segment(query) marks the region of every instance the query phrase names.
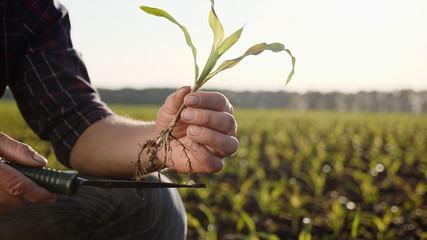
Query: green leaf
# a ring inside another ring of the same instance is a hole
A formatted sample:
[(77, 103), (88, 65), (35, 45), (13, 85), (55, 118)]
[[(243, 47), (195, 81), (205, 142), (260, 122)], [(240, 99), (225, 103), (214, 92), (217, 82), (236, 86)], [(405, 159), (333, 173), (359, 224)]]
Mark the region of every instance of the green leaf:
[(215, 215), (213, 213), (211, 209), (204, 204), (203, 203), (199, 203), (201, 204), (198, 204), (199, 209), (205, 214), (208, 219), (209, 223), (210, 224), (215, 225), (216, 223), (215, 219)]
[(195, 228), (197, 231), (199, 236), (206, 236), (206, 232), (202, 226), (200, 222), (197, 218), (192, 216), (191, 214), (187, 213), (188, 226), (191, 227)]
[(213, 212), (209, 207), (204, 204), (200, 203), (198, 206), (201, 211), (205, 214), (208, 219), (209, 224), (212, 228), (207, 231), (205, 236), (207, 240), (208, 239), (217, 239), (217, 232), (216, 221), (215, 216)]
[(355, 216), (352, 223), (351, 231), (351, 235), (353, 238), (357, 238), (358, 234), (358, 231), (360, 223), (360, 212), (358, 211), (355, 215)]
[(240, 210), (242, 211), (239, 211), (240, 215), (240, 220), (236, 228), (239, 231), (241, 231), (245, 225), (247, 225), (246, 226), (250, 233), (255, 233), (256, 231), (256, 225), (248, 213), (247, 214), (244, 210)]
[(196, 49), (192, 43), (190, 36), (186, 28), (179, 23), (169, 14), (165, 11), (160, 9), (143, 6), (139, 7), (147, 13), (157, 16), (164, 17), (181, 28), (185, 36), (187, 44), (192, 49), (195, 68), (195, 82), (192, 91), (198, 91), (207, 81), (220, 72), (226, 69), (228, 69), (236, 65), (244, 58), (250, 55), (257, 55), (266, 50), (269, 50), (275, 52), (285, 51), (292, 57), (292, 69), (287, 78), (286, 84), (290, 81), (294, 73), (295, 61), (296, 61), (289, 49), (286, 49), (282, 43), (273, 43), (269, 44), (263, 43), (257, 44), (248, 49), (244, 55), (234, 59), (224, 61), (216, 70), (212, 72), (218, 60), (224, 52), (225, 52), (230, 48), (239, 40), (243, 30), (243, 27), (232, 34), (223, 41), (224, 37), (224, 30), (216, 14), (214, 6), (214, 0), (211, 0), (211, 10), (209, 16), (209, 23), (214, 35), (213, 45), (209, 56), (201, 74), (199, 76), (199, 68), (197, 64), (197, 53)]
[(219, 45), (223, 39), (224, 37), (224, 30), (215, 12), (214, 6), (214, 2), (212, 0), (211, 10), (209, 16), (209, 24), (212, 30), (214, 35), (214, 39), (213, 48), (215, 51), (217, 50)]
[(209, 80), (211, 78), (217, 74), (222, 71), (233, 67), (238, 64), (241, 60), (250, 55), (257, 55), (261, 53), (266, 50), (271, 50), (269, 51), (277, 52), (284, 51), (288, 53), (292, 59), (292, 69), (288, 75), (286, 82), (286, 84), (290, 81), (294, 73), (294, 68), (296, 60), (289, 49), (286, 49), (283, 44), (279, 43), (274, 43), (268, 44), (264, 43), (260, 43), (251, 47), (241, 56), (237, 58), (231, 60), (227, 60), (222, 63), (216, 70), (211, 73), (204, 79), (203, 84)]
[(209, 24), (213, 32), (214, 38), (214, 39), (211, 51), (204, 68), (198, 79), (196, 80), (195, 85), (192, 89), (197, 89), (201, 87), (203, 84), (204, 80), (206, 77), (212, 70), (215, 66), (219, 58), (218, 52), (217, 50), (220, 44), (224, 37), (224, 30), (215, 12), (214, 6), (214, 2), (215, 1), (211, 0), (211, 10), (209, 16)]
[(311, 234), (308, 230), (307, 227), (304, 227), (303, 231), (301, 232), (300, 233), (298, 237), (298, 240), (310, 240), (312, 239), (312, 235)]
[(173, 18), (170, 14), (165, 11), (161, 9), (144, 6), (140, 6), (140, 9), (149, 14), (156, 16), (163, 17), (180, 27), (183, 32), (184, 33), (187, 45), (191, 48), (193, 55), (194, 62), (195, 68), (195, 79), (197, 79), (199, 74), (199, 69), (197, 63), (197, 51), (195, 47), (192, 42), (190, 35), (186, 28)]
[(222, 42), (218, 48), (218, 55), (220, 56), (235, 44), (239, 39), (242, 33), (243, 29), (243, 27), (241, 28), (228, 37)]
[(215, 66), (219, 58), (217, 51), (211, 51), (211, 52), (206, 63), (204, 68), (198, 79), (196, 80), (195, 85), (193, 88), (193, 91), (195, 91), (199, 89), (206, 81), (207, 76), (211, 74), (210, 73)]
[(280, 240), (280, 238), (276, 235), (272, 233), (258, 232), (257, 231), (258, 236), (262, 238), (262, 239), (271, 240)]

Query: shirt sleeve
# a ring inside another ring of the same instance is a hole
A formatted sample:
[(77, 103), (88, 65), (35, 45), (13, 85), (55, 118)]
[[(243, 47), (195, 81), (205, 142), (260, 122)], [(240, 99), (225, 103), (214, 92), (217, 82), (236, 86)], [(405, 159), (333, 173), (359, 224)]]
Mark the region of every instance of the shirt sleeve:
[(25, 51), (17, 59), (13, 78), (8, 84), (14, 95), (23, 116), (29, 125), (42, 140), (50, 140), (58, 160), (66, 166), (70, 167), (68, 160), (70, 152), (79, 136), (93, 123), (113, 113), (100, 99), (95, 89), (91, 86), (88, 74), (80, 55), (73, 49), (70, 37), (70, 25), (66, 9), (57, 2), (51, 1), (26, 1), (31, 3), (24, 15), (22, 23), (22, 28), (28, 38), (24, 47)]

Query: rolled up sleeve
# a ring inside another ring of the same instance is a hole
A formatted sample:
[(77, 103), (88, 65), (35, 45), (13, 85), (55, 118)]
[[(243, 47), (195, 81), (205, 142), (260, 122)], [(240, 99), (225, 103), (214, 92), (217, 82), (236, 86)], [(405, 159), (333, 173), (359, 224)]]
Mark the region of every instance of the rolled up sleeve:
[(35, 1), (23, 18), (22, 29), (28, 36), (28, 40), (24, 47), (25, 51), (15, 62), (14, 74), (8, 84), (14, 95), (23, 116), (29, 125), (41, 139), (51, 141), (53, 147), (58, 160), (64, 165), (70, 167), (68, 162), (70, 152), (78, 138), (91, 124), (113, 113), (100, 99), (99, 95), (91, 85), (87, 71), (80, 55), (73, 49), (70, 38), (70, 26), (66, 10), (57, 1)]

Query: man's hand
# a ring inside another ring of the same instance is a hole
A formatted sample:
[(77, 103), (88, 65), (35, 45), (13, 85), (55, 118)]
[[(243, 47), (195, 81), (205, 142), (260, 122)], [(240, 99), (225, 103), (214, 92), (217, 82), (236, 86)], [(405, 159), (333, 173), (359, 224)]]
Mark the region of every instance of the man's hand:
[[(190, 87), (184, 87), (179, 89), (173, 94), (169, 96), (157, 115), (155, 128), (157, 133), (160, 133), (174, 117), (182, 103), (184, 102), (187, 108), (181, 113), (181, 119), (174, 128), (173, 135), (178, 138), (180, 142), (184, 144), (190, 152), (189, 156), (192, 162), (193, 173), (212, 173), (220, 171), (223, 167), (222, 158), (234, 154), (237, 150), (239, 144), (235, 136), (237, 128), (236, 122), (233, 116), (233, 108), (226, 98), (221, 93), (207, 92), (196, 92), (190, 93)], [(180, 172), (189, 172), (189, 167), (187, 164), (187, 160), (183, 153), (183, 147), (175, 141), (171, 143), (173, 158), (173, 167)], [(162, 162), (164, 152), (161, 150), (159, 158)], [(172, 166), (172, 162), (167, 162), (167, 166)]]
[[(42, 188), (19, 172), (6, 164), (0, 162), (0, 211), (9, 210), (20, 206), (26, 200), (36, 203), (53, 203), (56, 199), (55, 195)], [(45, 166), (47, 162), (45, 158), (40, 155), (27, 145), (17, 141), (0, 132), (0, 157), (16, 163), (29, 166), (40, 167)]]
[[(154, 140), (159, 133), (171, 122), (183, 102), (188, 106), (181, 114), (181, 119), (174, 128), (173, 135), (187, 147), (194, 173), (212, 173), (220, 171), (223, 167), (222, 157), (233, 155), (238, 149), (238, 141), (234, 136), (236, 132), (236, 122), (232, 114), (233, 108), (224, 96), (218, 93), (198, 92), (190, 93), (190, 87), (184, 87), (169, 96), (159, 111), (155, 123), (134, 120), (115, 115), (106, 117), (96, 122), (84, 131), (75, 144), (70, 155), (70, 166), (82, 174), (106, 177), (133, 177), (135, 170), (135, 165), (141, 145), (148, 140)], [(171, 144), (174, 164), (168, 160), (167, 167), (173, 167), (183, 173), (187, 173), (189, 169), (182, 145), (173, 140)], [(142, 160), (142, 167), (146, 167), (150, 171), (155, 171), (155, 168), (149, 168), (150, 164), (147, 155), (143, 153)], [(158, 155), (159, 167), (164, 159), (163, 148)]]

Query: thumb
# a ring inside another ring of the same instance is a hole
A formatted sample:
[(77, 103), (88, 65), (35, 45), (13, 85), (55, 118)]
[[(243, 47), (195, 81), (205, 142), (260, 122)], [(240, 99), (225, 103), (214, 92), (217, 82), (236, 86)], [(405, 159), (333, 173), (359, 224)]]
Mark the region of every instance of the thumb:
[(20, 164), (37, 167), (42, 167), (46, 165), (47, 161), (44, 157), (39, 154), (26, 144), (17, 141), (11, 138), (4, 133), (0, 132), (0, 157), (13, 162)]
[(185, 86), (180, 88), (174, 93), (168, 96), (163, 106), (166, 109), (164, 109), (168, 114), (173, 115), (177, 113), (183, 102), (185, 96), (189, 93), (190, 93), (191, 89), (189, 86)]

